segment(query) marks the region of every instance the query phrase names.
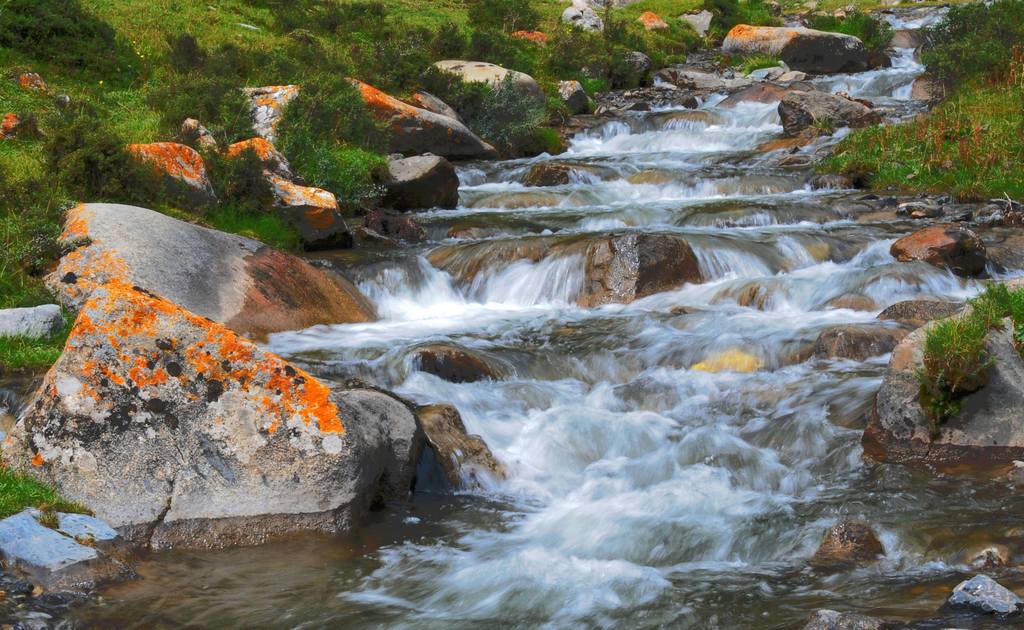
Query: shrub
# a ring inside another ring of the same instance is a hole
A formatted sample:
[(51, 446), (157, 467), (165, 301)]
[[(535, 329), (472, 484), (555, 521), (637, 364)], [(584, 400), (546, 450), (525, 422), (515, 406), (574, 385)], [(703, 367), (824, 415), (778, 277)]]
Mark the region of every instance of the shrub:
[(476, 28), (501, 31), (509, 33), (519, 30), (535, 30), (539, 24), (541, 17), (528, 0), (467, 0), (467, 14), (468, 22)]
[(114, 29), (110, 25), (84, 10), (77, 0), (7, 0), (0, 5), (0, 48), (8, 48), (51, 63), (65, 70), (76, 70), (122, 82), (133, 79), (137, 70), (137, 59), (132, 51), (117, 40)]
[(1005, 80), (1011, 69), (1013, 47), (1024, 40), (1024, 0), (995, 0), (990, 3), (954, 5), (937, 25), (925, 30), (925, 44), (921, 57), (929, 74), (949, 84), (959, 83), (973, 77), (983, 77), (995, 81)]
[(703, 8), (711, 12), (714, 16), (709, 34), (715, 39), (720, 39), (737, 24), (762, 25), (773, 25), (779, 21), (773, 16), (766, 2), (762, 0), (704, 0)]
[(854, 36), (861, 40), (869, 52), (879, 52), (888, 47), (893, 35), (893, 29), (886, 21), (865, 13), (854, 11), (841, 18), (828, 15), (816, 15), (811, 17), (808, 22), (808, 26), (814, 29), (830, 32), (842, 33)]

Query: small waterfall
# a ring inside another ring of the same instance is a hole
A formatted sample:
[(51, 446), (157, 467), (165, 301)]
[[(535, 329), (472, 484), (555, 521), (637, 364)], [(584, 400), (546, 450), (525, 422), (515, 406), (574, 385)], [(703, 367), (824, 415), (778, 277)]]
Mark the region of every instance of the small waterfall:
[(581, 289), (585, 270), (581, 256), (570, 256), (546, 258), (536, 262), (521, 260), (500, 268), (487, 270), (476, 277), (467, 292), (474, 300), (485, 304), (494, 303), (527, 307), (538, 306), (567, 306), (574, 302)]

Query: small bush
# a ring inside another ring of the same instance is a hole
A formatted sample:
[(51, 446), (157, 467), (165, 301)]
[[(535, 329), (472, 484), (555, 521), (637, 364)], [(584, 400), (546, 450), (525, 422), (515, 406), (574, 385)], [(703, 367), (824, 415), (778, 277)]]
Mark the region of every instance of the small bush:
[(974, 77), (982, 77), (994, 81), (1004, 81), (1011, 69), (1013, 47), (1024, 40), (1024, 0), (996, 0), (990, 3), (955, 4), (937, 25), (925, 30), (925, 43), (922, 54), (922, 59), (929, 74), (949, 84), (959, 83)]
[(714, 16), (709, 34), (715, 39), (720, 39), (737, 24), (760, 25), (773, 25), (779, 22), (773, 15), (766, 2), (762, 0), (704, 0), (703, 8), (711, 12)]
[(519, 30), (533, 30), (538, 27), (541, 17), (528, 0), (467, 0), (467, 14), (468, 22), (476, 28), (490, 30), (496, 30), (510, 33)]
[(811, 17), (808, 22), (809, 28), (830, 32), (842, 33), (854, 36), (861, 40), (869, 52), (879, 52), (885, 50), (888, 46), (893, 34), (893, 29), (886, 21), (865, 13), (855, 11), (842, 18), (826, 15), (816, 15)]
[(281, 250), (290, 251), (301, 251), (302, 247), (301, 239), (298, 232), (273, 212), (255, 209), (249, 204), (235, 205), (228, 203), (222, 203), (207, 213), (204, 218), (206, 222), (216, 229), (255, 239)]

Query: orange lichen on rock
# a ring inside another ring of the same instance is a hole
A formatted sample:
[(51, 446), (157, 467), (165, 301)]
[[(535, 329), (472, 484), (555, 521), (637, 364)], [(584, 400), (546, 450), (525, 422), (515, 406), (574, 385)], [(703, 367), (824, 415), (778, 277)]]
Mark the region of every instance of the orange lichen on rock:
[(34, 72), (27, 72), (21, 74), (18, 78), (18, 82), (21, 88), (28, 90), (48, 91), (48, 86), (43, 78), (38, 74)]
[(40, 466), (44, 463), (44, 459), (42, 453), (37, 452), (33, 457), (31, 462), (33, 466)]
[(9, 112), (4, 114), (2, 121), (0, 124), (0, 138), (13, 138), (16, 134), (16, 130), (22, 121), (14, 112)]
[(548, 40), (548, 36), (544, 33), (539, 31), (531, 31), (519, 30), (511, 33), (512, 37), (529, 41), (539, 44), (546, 44)]
[(645, 11), (636, 19), (648, 30), (655, 30), (666, 29), (670, 26), (658, 15), (651, 11)]
[(230, 145), (226, 151), (226, 155), (230, 158), (236, 158), (247, 150), (251, 150), (264, 162), (276, 159), (278, 153), (273, 143), (261, 137), (256, 137), (241, 141)]
[(153, 165), (160, 173), (173, 177), (189, 181), (205, 181), (207, 177), (204, 163), (200, 154), (189, 146), (172, 142), (157, 142), (146, 144), (129, 144), (127, 150), (144, 161)]
[(357, 87), (364, 102), (376, 118), (387, 120), (396, 115), (419, 117), (421, 110), (401, 101), (370, 85), (351, 78), (352, 83)]
[[(275, 175), (271, 175), (269, 178), (279, 205), (289, 207), (304, 207), (319, 208), (333, 211), (338, 209), (338, 203), (334, 194), (321, 188), (301, 186)], [(325, 224), (327, 228), (333, 220)]]
[(770, 27), (753, 26), (744, 24), (734, 26), (728, 33), (726, 39), (732, 40), (738, 43), (749, 43), (750, 45), (767, 46), (766, 50), (772, 54), (777, 54), (792, 40), (800, 34), (801, 30), (796, 28)]

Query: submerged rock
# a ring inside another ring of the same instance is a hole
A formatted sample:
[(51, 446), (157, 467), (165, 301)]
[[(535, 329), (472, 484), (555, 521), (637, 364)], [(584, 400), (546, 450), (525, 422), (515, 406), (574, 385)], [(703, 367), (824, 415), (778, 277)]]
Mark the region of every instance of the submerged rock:
[(481, 479), (503, 480), (507, 475), (506, 467), (495, 458), (486, 444), (479, 436), (468, 434), (458, 410), (451, 404), (436, 404), (418, 407), (416, 414), (423, 428), (427, 443), (433, 449), (442, 470), (449, 485), (455, 489), (484, 487)]
[(841, 358), (862, 361), (874, 356), (888, 354), (907, 334), (907, 330), (881, 325), (837, 325), (824, 329), (816, 339), (813, 349), (814, 356), (823, 359)]
[(960, 302), (953, 302), (936, 299), (914, 299), (895, 303), (883, 310), (877, 318), (881, 320), (895, 321), (915, 328), (919, 328), (928, 322), (953, 316), (963, 308), (964, 304)]
[(557, 186), (571, 184), (589, 174), (595, 174), (595, 169), (582, 164), (545, 161), (533, 166), (523, 180), (524, 185), (532, 187), (540, 187)]
[(391, 131), (390, 151), (410, 156), (430, 153), (452, 159), (496, 159), (498, 155), (495, 149), (483, 141), (458, 120), (404, 103), (367, 84), (353, 80), (355, 86), (374, 117), (388, 126)]
[(389, 161), (388, 167), (389, 178), (385, 183), (385, 195), (382, 203), (398, 210), (413, 210), (437, 208), (455, 208), (458, 204), (458, 196), (459, 180), (453, 165), (443, 157), (425, 155)]
[(60, 307), (54, 304), (33, 307), (4, 309), (0, 309), (0, 338), (14, 336), (36, 338), (48, 337), (60, 331), (64, 326), (64, 322)]
[(974, 232), (961, 225), (940, 225), (925, 228), (897, 240), (890, 248), (890, 254), (900, 262), (922, 261), (940, 268), (947, 268), (956, 275), (967, 277), (980, 275), (984, 273), (987, 260), (987, 252), (984, 244)]
[(781, 58), (791, 69), (814, 73), (858, 72), (868, 69), (868, 53), (862, 42), (854, 36), (797, 27), (752, 26), (740, 24), (731, 29), (722, 44), (723, 52), (742, 55), (761, 54)]
[(850, 612), (838, 612), (833, 610), (823, 609), (815, 612), (800, 630), (886, 630), (896, 627), (896, 624), (880, 619)]
[(809, 562), (813, 566), (820, 568), (840, 568), (874, 561), (885, 554), (884, 548), (871, 526), (861, 521), (851, 520), (844, 520), (830, 528), (826, 533), (818, 549)]
[(82, 307), (63, 354), (47, 375), (33, 402), (3, 443), (3, 464), (54, 485), (65, 498), (88, 505), (132, 542), (157, 547), (187, 546), (200, 547), (260, 543), (300, 531), (342, 532), (358, 521), (372, 503), (409, 492), (423, 439), (414, 416), (401, 401), (376, 391), (331, 391), (325, 384), (226, 328), (156, 296), (115, 280), (95, 289)]
[(965, 608), (980, 614), (994, 614), (1000, 616), (1018, 615), (1024, 608), (1024, 602), (1014, 593), (986, 575), (977, 575), (955, 586), (945, 605), (952, 608)]
[(364, 322), (376, 319), (372, 304), (353, 284), (339, 276), (316, 268), (299, 258), (268, 247), (251, 239), (201, 227), (146, 209), (118, 204), (82, 204), (69, 211), (61, 244), (75, 248), (61, 259), (55, 271), (46, 278), (47, 286), (53, 290), (61, 303), (75, 309), (81, 308), (94, 289), (113, 280), (146, 288), (197, 314), (227, 325), (238, 333), (257, 335), (302, 328), (321, 323)]
[(714, 373), (726, 371), (741, 372), (751, 372), (759, 370), (764, 366), (763, 360), (759, 357), (736, 348), (733, 348), (714, 353), (708, 356), (701, 361), (690, 366), (691, 370), (701, 371)]
[(414, 364), (417, 369), (434, 375), (444, 380), (457, 383), (474, 382), (482, 380), (499, 380), (502, 376), (499, 370), (492, 367), (479, 355), (467, 349), (455, 345), (438, 343), (422, 346), (414, 351)]

